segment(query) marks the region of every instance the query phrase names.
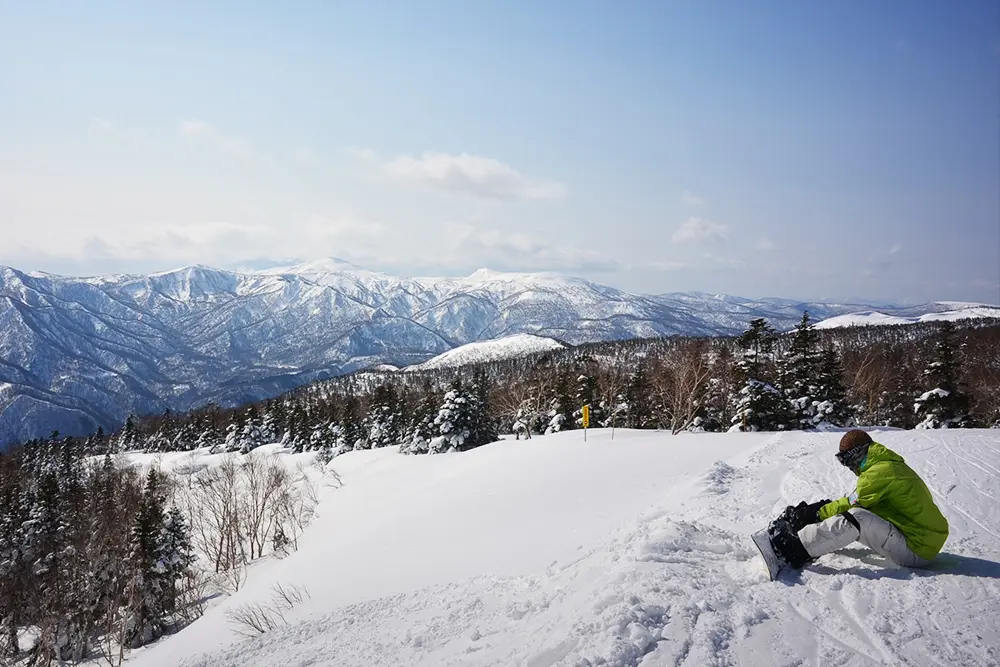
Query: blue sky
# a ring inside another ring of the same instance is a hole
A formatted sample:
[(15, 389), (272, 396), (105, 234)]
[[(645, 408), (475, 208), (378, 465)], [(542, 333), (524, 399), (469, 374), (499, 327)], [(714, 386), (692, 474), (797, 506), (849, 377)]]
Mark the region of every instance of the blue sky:
[(163, 270), (193, 262), (234, 269), (335, 255), (375, 270), (406, 275), (463, 275), (479, 268), (561, 271), (647, 294), (687, 290), (792, 298), (924, 300), (947, 299), (1000, 302), (1000, 5), (995, 2), (764, 3), (708, 2), (412, 2), (186, 3), (0, 3), (0, 225), (0, 265), (73, 274)]

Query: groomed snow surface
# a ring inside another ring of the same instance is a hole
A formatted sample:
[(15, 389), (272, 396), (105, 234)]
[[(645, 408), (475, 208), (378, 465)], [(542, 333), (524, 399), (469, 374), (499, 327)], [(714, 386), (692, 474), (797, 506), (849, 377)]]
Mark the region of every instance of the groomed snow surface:
[(510, 336), (491, 340), (475, 342), (457, 347), (420, 364), (408, 367), (408, 371), (427, 370), (464, 366), (464, 365), (516, 358), (531, 354), (561, 349), (565, 347), (562, 343), (550, 338), (528, 334), (517, 334)]
[(975, 304), (959, 302), (938, 302), (953, 309), (942, 312), (933, 312), (918, 316), (906, 317), (886, 314), (878, 311), (863, 311), (835, 316), (821, 321), (813, 326), (818, 329), (826, 329), (861, 326), (902, 325), (923, 322), (946, 321), (956, 321), (964, 319), (987, 318), (1000, 318), (1000, 307), (981, 304)]
[[(998, 665), (1000, 657), (1000, 431), (873, 431), (875, 438), (901, 454), (924, 478), (951, 524), (951, 537), (933, 567), (923, 571), (898, 568), (859, 544), (770, 583), (748, 535), (791, 502), (837, 496), (853, 489), (854, 477), (833, 459), (840, 433), (671, 435), (667, 433), (590, 430), (586, 444), (580, 431), (522, 440), (508, 440), (460, 454), (408, 457), (387, 449), (351, 453), (331, 461), (344, 486), (324, 488), (317, 521), (305, 533), (298, 553), (254, 566), (248, 584), (180, 633), (132, 656), (136, 667), (395, 666), (656, 667), (746, 665)], [(250, 640), (240, 640), (225, 617), (230, 608), (267, 599), (274, 583), (304, 587), (311, 597), (285, 616), (289, 624)]]

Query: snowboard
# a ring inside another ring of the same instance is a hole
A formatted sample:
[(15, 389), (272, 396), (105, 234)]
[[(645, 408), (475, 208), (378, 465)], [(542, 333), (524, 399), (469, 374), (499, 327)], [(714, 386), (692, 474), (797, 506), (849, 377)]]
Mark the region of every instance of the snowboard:
[(758, 549), (767, 568), (770, 580), (774, 581), (780, 572), (783, 564), (777, 557), (771, 544), (769, 534), (767, 529), (762, 529), (752, 534), (751, 537), (755, 545)]

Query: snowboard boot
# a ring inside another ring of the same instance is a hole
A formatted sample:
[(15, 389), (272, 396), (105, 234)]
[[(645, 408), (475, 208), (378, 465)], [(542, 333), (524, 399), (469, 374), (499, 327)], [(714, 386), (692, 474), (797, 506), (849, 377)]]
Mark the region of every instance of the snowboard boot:
[(791, 567), (799, 569), (814, 559), (809, 554), (798, 537), (792, 525), (784, 515), (773, 521), (768, 528), (768, 533), (772, 547), (779, 559)]

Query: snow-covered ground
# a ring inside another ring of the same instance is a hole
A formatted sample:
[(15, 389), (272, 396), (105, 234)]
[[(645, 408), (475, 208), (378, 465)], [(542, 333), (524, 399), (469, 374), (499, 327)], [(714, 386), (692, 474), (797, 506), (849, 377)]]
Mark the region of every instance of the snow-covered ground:
[(565, 348), (562, 343), (550, 338), (528, 334), (517, 334), (511, 336), (485, 341), (474, 342), (454, 348), (420, 364), (407, 367), (407, 371), (424, 370), (457, 367), (473, 364), (515, 358), (531, 354)]
[[(330, 462), (344, 481), (342, 488), (323, 488), (318, 517), (301, 540), (299, 552), (256, 566), (247, 585), (184, 631), (132, 656), (135, 666), (459, 666), (519, 665), (529, 667), (760, 665), (1000, 665), (1000, 431), (874, 431), (875, 438), (900, 453), (925, 479), (951, 524), (951, 536), (937, 562), (925, 571), (896, 568), (860, 544), (770, 583), (748, 536), (788, 503), (838, 495), (852, 489), (854, 477), (833, 459), (840, 433), (736, 434), (670, 434), (591, 430), (586, 444), (580, 431), (518, 441), (505, 441), (460, 454), (408, 457), (389, 449), (349, 453)], [(266, 600), (274, 583), (307, 589), (309, 598), (285, 616), (288, 624), (252, 640), (240, 641), (225, 613), (237, 606)]]
[(907, 316), (891, 315), (876, 311), (864, 311), (840, 315), (825, 319), (815, 324), (813, 328), (822, 329), (863, 326), (900, 325), (922, 322), (943, 321), (956, 321), (964, 319), (985, 318), (1000, 318), (1000, 307), (981, 304), (958, 302), (939, 302), (943, 305), (950, 306), (950, 310), (928, 313), (917, 316)]

